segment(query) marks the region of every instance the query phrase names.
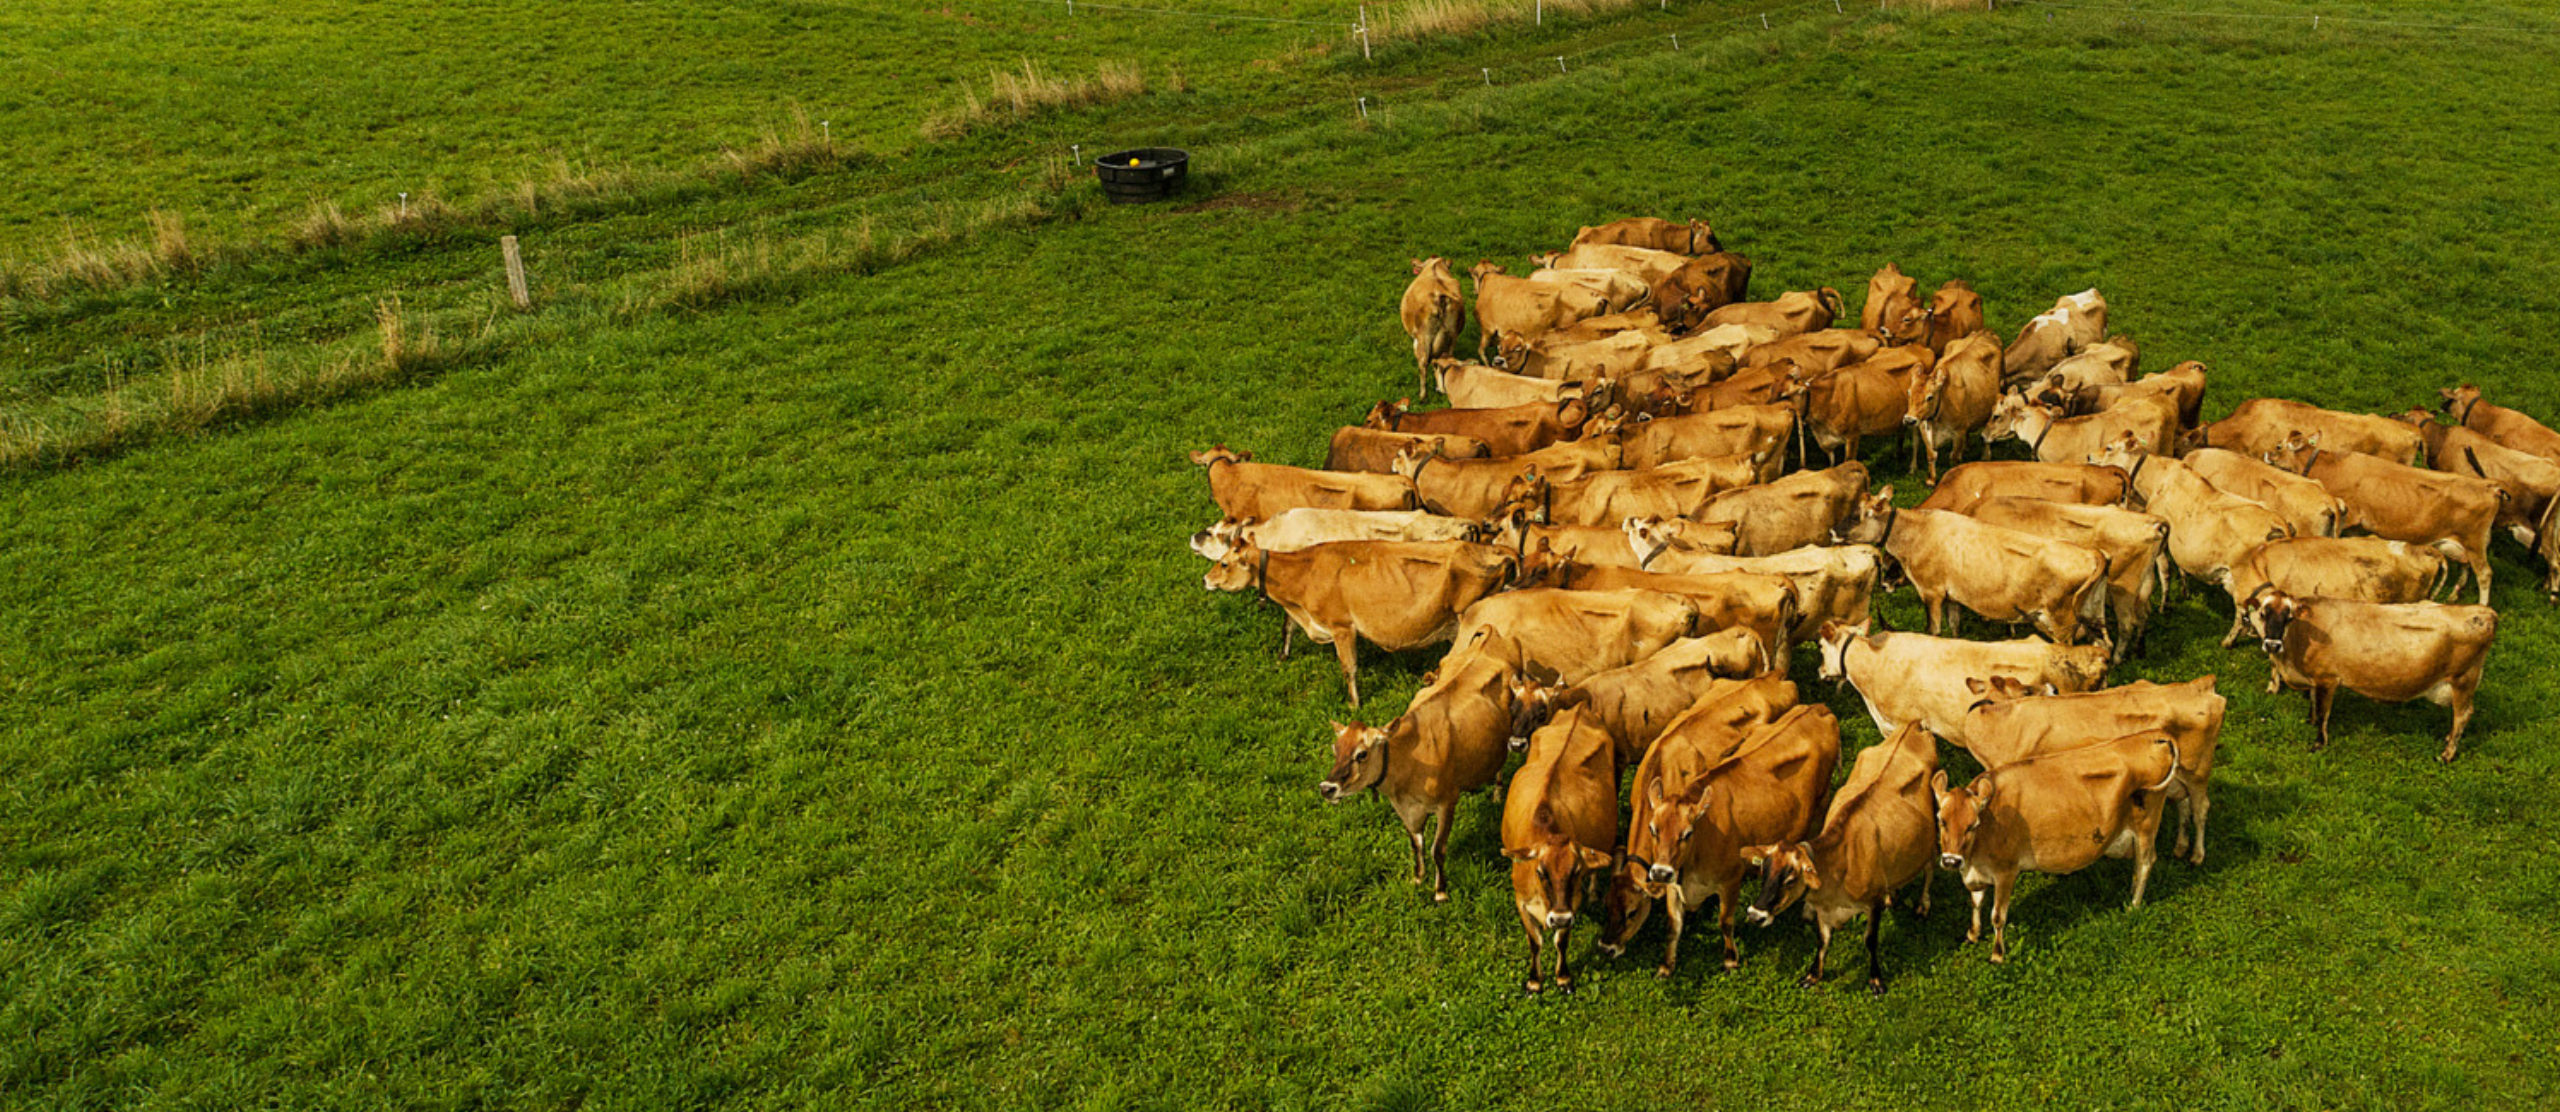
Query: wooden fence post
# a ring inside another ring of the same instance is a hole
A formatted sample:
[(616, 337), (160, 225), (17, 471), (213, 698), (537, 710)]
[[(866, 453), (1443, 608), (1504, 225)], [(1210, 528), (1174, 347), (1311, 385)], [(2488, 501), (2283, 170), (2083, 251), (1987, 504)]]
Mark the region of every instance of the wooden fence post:
[(516, 236), (511, 234), (501, 237), (501, 245), (510, 297), (518, 310), (529, 310), (531, 306), (527, 281)]

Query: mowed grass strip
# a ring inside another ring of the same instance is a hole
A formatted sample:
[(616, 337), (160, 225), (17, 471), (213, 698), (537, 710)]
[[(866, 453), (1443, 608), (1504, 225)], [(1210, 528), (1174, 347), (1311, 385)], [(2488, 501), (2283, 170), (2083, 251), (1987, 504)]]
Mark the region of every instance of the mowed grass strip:
[[(2505, 627), (2461, 762), (2434, 764), (2443, 711), (2342, 700), (2337, 742), (2311, 755), (2300, 696), (2264, 696), (2261, 659), (2215, 648), (2225, 603), (2182, 595), (2131, 676), (2220, 675), (2232, 704), (2206, 868), (2162, 862), (2145, 909), (2127, 912), (2122, 863), (2025, 886), (2006, 969), (1961, 945), (1952, 883), (1934, 920), (1887, 923), (1891, 995), (1792, 987), (1813, 946), (1801, 925), (1745, 934), (1745, 967), (1652, 979), (1658, 932), (1565, 997), (1526, 999), (1489, 796), (1460, 809), (1448, 908), (1425, 907), (1383, 809), (1316, 803), (1323, 720), (1348, 714), (1324, 654), (1275, 663), (1276, 613), (1203, 590), (1181, 538), (1214, 512), (1182, 452), (1218, 440), (1307, 464), (1331, 428), (1410, 384), (1392, 308), (1410, 255), (1518, 257), (1609, 215), (1705, 213), (1760, 265), (1763, 287), (1857, 286), (1886, 258), (1926, 281), (1971, 277), (2004, 333), (2057, 294), (2099, 284), (2151, 358), (2215, 365), (2214, 413), (2258, 393), (2391, 410), (2462, 378), (2525, 410), (2560, 417), (2560, 387), (2521, 372), (2553, 295), (2553, 200), (2534, 185), (2558, 127), (2535, 51), (2322, 45), (2161, 30), (2062, 31), (1951, 19), (1643, 63), (1403, 112), (1394, 127), (1310, 129), (1239, 150), (1218, 197), (1000, 235), (877, 273), (700, 313), (610, 321), (325, 412), (6, 481), (9, 744), (0, 748), (0, 1030), (0, 1092), (45, 1105), (1441, 1105), (2541, 1105), (2554, 1091), (2550, 713), (2553, 627), (2516, 548), (2499, 549)], [(1400, 707), (1434, 654), (1369, 658), (1377, 713)], [(1861, 746), (1874, 740), (1847, 693), (1820, 688)]]

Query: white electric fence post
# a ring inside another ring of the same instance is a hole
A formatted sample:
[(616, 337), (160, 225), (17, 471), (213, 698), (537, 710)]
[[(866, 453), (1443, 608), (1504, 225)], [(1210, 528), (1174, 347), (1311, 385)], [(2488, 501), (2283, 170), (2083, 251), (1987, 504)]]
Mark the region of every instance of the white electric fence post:
[(1672, 48), (1675, 52), (1679, 50), (1678, 37), (1675, 33), (1670, 38)]
[(1366, 18), (1366, 8), (1364, 3), (1360, 8), (1360, 22), (1355, 29), (1362, 43), (1364, 62), (1372, 59), (1370, 36)]
[(1490, 73), (1489, 68), (1485, 68), (1480, 71), (1482, 73), (1485, 85), (1490, 86)]
[(1760, 18), (1763, 24), (1764, 30), (1770, 29), (1770, 25), (1767, 13), (1760, 13)]
[(1559, 72), (1562, 73), (1566, 72), (1565, 60), (1565, 56), (1557, 56), (1556, 60), (1559, 66)]
[(1080, 167), (1081, 163), (1080, 156), (1080, 144), (1071, 144), (1071, 160), (1073, 165)]
[(1366, 104), (1366, 96), (1358, 98), (1358, 104), (1360, 116), (1363, 120), (1367, 120), (1369, 116)]
[(1536, 0), (1535, 11), (1535, 21), (1537, 25), (1543, 26), (1543, 0)]

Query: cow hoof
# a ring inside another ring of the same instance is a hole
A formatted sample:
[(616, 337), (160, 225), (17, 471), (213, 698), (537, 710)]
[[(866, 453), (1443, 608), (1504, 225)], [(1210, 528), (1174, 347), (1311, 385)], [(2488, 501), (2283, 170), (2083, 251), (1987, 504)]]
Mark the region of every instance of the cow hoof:
[(1995, 948), (1990, 956), (1990, 961), (1995, 964), (2006, 964), (2005, 950)]
[(1560, 992), (1569, 992), (1573, 990), (1575, 983), (1571, 977), (1559, 976), (1552, 981), (1555, 989)]
[(1800, 988), (1818, 988), (1822, 982), (1821, 977), (1817, 974), (1809, 972), (1800, 977), (1797, 983)]
[(1669, 965), (1664, 965), (1656, 967), (1655, 976), (1659, 979), (1668, 979), (1674, 974), (1674, 968)]
[(1602, 943), (1595, 946), (1598, 953), (1612, 959), (1622, 957), (1624, 953), (1624, 946)]
[(1871, 996), (1881, 997), (1886, 991), (1886, 984), (1882, 979), (1871, 978), (1868, 983), (1868, 991)]
[(1737, 970), (1740, 965), (1738, 957), (1728, 957), (1723, 960), (1722, 967), (1727, 970)]
[(1528, 993), (1535, 994), (1542, 993), (1543, 989), (1542, 983), (1535, 979), (1530, 979), (1524, 982), (1524, 988)]
[(1445, 904), (1450, 901), (1450, 896), (1445, 890), (1439, 890), (1432, 893), (1432, 902), (1436, 905)]

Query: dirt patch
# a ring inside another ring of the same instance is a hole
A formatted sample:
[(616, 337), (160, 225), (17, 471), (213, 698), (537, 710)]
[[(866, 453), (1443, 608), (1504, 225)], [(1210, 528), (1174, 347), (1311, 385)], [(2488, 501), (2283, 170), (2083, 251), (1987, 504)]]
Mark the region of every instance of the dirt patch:
[(1234, 209), (1280, 212), (1295, 211), (1302, 206), (1302, 199), (1270, 193), (1255, 193), (1248, 192), (1221, 195), (1177, 207), (1173, 211), (1179, 213), (1193, 213)]

